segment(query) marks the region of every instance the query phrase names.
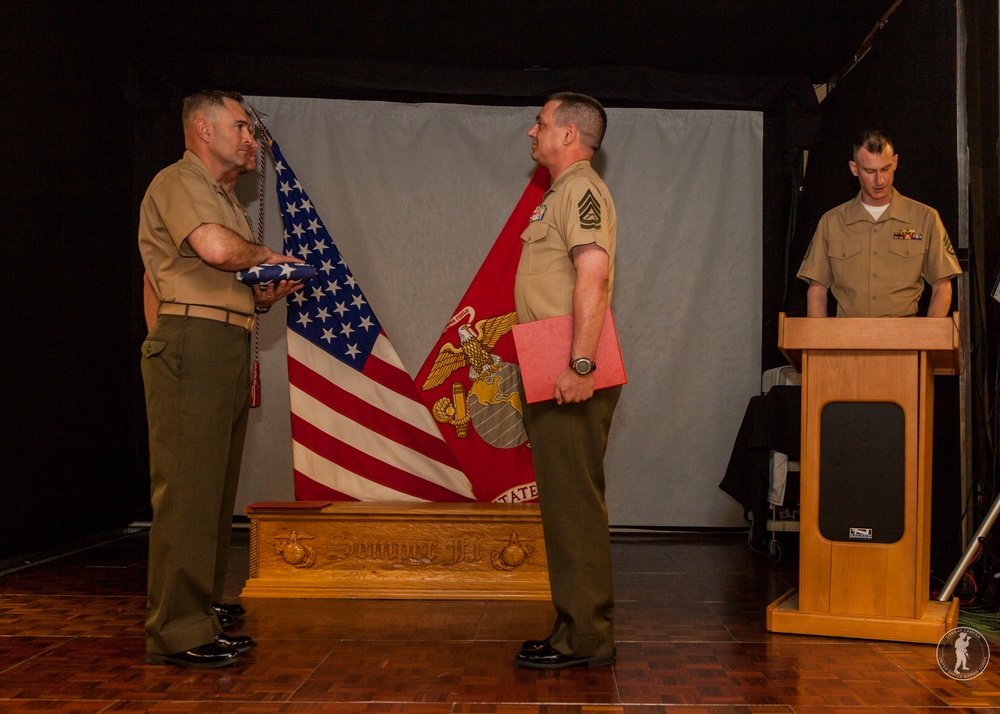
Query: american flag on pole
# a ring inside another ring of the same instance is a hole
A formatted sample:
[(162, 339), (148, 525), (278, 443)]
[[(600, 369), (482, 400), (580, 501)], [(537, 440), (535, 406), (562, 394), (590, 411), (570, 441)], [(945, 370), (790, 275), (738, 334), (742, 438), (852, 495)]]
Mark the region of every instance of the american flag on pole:
[(275, 163), (277, 196), (284, 227), (284, 252), (301, 257), (317, 269), (317, 277), (288, 298), (287, 334), (295, 495), (298, 500), (418, 501), (438, 502), (475, 500), (472, 488), (383, 330), (363, 293), (304, 190), (284, 158), (279, 146), (264, 130)]

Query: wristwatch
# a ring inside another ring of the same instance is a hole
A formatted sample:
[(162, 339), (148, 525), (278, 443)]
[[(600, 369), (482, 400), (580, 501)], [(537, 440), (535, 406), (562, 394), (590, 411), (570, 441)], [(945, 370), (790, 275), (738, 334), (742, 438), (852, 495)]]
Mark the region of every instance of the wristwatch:
[(596, 365), (594, 361), (585, 357), (572, 359), (569, 366), (578, 374), (582, 376), (590, 373), (596, 370)]

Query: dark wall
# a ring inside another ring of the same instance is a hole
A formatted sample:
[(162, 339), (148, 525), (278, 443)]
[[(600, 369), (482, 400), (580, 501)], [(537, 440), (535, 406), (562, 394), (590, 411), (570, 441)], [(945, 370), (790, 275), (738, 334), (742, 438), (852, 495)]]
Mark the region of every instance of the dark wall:
[(6, 85), (3, 105), (6, 155), (4, 202), (11, 217), (3, 237), (3, 261), (9, 268), (4, 305), (4, 404), (2, 500), (5, 512), (0, 519), (0, 556), (34, 551), (131, 522), (148, 495), (136, 454), (141, 434), (133, 416), (132, 341), (135, 296), (127, 268), (133, 244), (125, 171), (132, 150), (127, 107), (123, 103), (125, 51), (106, 22), (83, 5), (28, 3), (5, 10)]
[[(970, 298), (971, 346), (970, 371), (972, 382), (970, 412), (972, 416), (971, 448), (974, 480), (970, 503), (965, 504), (976, 525), (982, 522), (1000, 497), (996, 443), (1000, 434), (996, 411), (998, 363), (997, 349), (1000, 342), (1000, 305), (990, 295), (1000, 269), (1000, 133), (998, 129), (1000, 78), (997, 71), (999, 47), (997, 2), (967, 2), (966, 6), (968, 34), (967, 72), (970, 178)], [(974, 571), (981, 585), (980, 603), (1000, 607), (1000, 580), (995, 576), (1000, 570), (1000, 530), (994, 525), (988, 535), (984, 557), (978, 559)]]

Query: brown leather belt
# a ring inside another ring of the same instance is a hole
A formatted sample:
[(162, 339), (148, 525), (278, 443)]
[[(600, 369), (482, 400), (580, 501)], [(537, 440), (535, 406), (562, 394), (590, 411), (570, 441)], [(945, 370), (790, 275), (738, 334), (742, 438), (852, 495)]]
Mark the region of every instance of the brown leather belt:
[(255, 316), (208, 306), (164, 302), (159, 305), (158, 314), (175, 315), (208, 319), (242, 327), (249, 332), (254, 328)]

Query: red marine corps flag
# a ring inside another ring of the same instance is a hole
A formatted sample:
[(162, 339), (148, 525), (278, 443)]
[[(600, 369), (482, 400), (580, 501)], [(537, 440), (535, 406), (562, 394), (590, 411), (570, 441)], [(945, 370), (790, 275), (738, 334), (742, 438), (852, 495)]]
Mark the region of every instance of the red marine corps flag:
[(521, 250), (520, 236), (550, 183), (548, 171), (539, 166), (448, 324), (417, 376), (416, 383), (460, 466), (471, 483), (477, 501), (511, 503), (537, 500), (531, 454), (523, 424), (523, 407), (519, 394), (521, 380), (511, 330), (517, 319), (514, 303), (514, 283)]

